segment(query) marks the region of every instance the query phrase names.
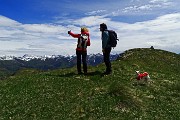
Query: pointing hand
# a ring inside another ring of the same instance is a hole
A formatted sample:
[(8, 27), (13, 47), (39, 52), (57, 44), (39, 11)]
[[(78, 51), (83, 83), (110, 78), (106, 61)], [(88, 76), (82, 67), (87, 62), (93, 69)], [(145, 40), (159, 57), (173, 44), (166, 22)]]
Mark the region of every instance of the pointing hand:
[(70, 34), (71, 30), (67, 32), (69, 33), (67, 34)]

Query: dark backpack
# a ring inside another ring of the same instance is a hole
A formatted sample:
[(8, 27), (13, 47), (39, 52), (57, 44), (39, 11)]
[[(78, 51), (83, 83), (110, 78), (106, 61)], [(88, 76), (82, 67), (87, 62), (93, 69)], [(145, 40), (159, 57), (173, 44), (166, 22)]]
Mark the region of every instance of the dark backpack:
[(109, 36), (110, 41), (109, 42), (108, 44), (112, 46), (110, 47), (116, 47), (117, 43), (118, 40), (119, 42), (119, 39), (117, 37), (117, 33), (116, 32), (112, 30), (108, 30)]

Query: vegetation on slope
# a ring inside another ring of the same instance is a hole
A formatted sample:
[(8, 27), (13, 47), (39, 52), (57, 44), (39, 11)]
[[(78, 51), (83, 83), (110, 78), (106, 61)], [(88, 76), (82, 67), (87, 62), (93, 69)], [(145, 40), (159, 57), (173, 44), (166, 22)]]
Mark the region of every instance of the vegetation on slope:
[[(116, 61), (112, 62), (113, 74), (106, 76), (102, 76), (105, 66), (102, 64), (95, 67), (89, 67), (89, 74), (85, 76), (76, 74), (76, 68), (62, 69), (44, 72), (30, 69), (23, 70), (6, 80), (0, 81), (0, 119), (67, 119), (77, 119), (94, 120), (98, 119), (102, 120), (127, 119), (127, 120), (134, 119), (163, 120), (176, 119), (180, 118), (179, 112), (180, 108), (180, 56), (176, 54), (161, 50), (143, 49), (133, 49), (124, 52)], [(135, 70), (145, 71), (149, 73), (152, 80), (150, 83), (138, 84), (134, 78)]]

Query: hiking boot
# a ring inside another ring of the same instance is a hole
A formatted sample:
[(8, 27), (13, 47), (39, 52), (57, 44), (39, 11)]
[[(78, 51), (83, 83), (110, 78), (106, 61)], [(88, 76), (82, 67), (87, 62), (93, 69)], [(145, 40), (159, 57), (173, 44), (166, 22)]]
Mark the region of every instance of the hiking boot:
[(84, 74), (82, 72), (78, 72), (78, 75)]
[(107, 75), (108, 75), (112, 73), (112, 71), (106, 71), (102, 74)]

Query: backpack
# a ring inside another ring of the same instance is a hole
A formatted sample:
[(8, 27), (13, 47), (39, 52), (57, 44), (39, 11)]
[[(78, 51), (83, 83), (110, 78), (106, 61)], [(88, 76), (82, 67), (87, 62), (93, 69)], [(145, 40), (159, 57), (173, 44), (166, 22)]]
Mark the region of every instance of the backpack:
[(77, 47), (80, 48), (85, 48), (89, 45), (87, 45), (88, 40), (88, 36), (85, 34), (81, 34), (80, 38), (78, 39), (78, 43)]
[(109, 36), (110, 41), (109, 42), (108, 44), (112, 46), (110, 47), (116, 47), (117, 43), (118, 40), (119, 42), (119, 39), (117, 37), (117, 33), (116, 32), (112, 30), (108, 30)]

